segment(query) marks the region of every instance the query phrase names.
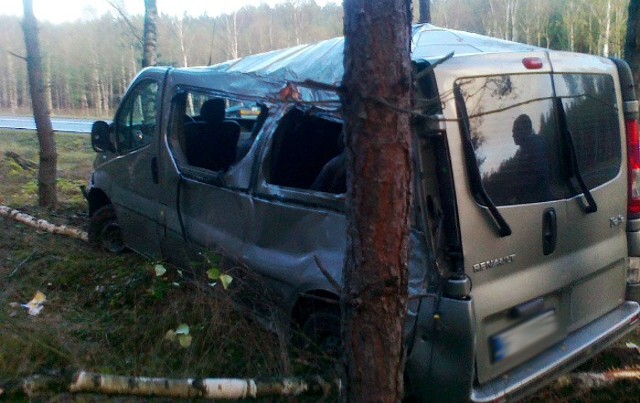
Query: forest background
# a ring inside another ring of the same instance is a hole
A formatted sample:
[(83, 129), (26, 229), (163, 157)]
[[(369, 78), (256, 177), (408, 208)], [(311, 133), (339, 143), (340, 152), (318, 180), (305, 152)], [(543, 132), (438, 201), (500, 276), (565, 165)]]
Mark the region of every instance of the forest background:
[[(131, 80), (139, 70), (141, 63), (141, 38), (143, 15), (122, 16), (115, 11), (93, 19), (55, 24), (42, 21), (40, 34), (49, 107), (54, 116), (110, 117)], [(342, 35), (342, 4), (330, 4), (321, 7), (313, 0), (288, 0), (272, 7), (266, 4), (244, 7), (232, 13), (215, 16), (170, 16), (159, 10), (158, 31), (159, 64), (179, 67), (209, 65), (251, 54), (323, 40)], [(626, 28), (628, 0), (431, 0), (432, 22), (436, 25), (559, 50), (567, 50), (621, 58)], [(0, 113), (30, 115), (31, 107), (24, 61), (15, 56), (25, 54), (19, 16), (0, 16)], [(417, 0), (414, 0), (414, 14), (417, 19)]]

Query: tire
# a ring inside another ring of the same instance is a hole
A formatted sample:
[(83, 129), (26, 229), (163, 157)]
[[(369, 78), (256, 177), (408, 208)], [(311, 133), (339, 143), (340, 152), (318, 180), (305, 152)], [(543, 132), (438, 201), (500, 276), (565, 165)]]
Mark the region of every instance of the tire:
[(322, 308), (310, 313), (304, 321), (301, 329), (306, 341), (305, 349), (316, 349), (331, 357), (338, 357), (342, 354), (341, 335), (341, 324), (340, 313), (336, 309), (326, 308)]
[(112, 204), (107, 204), (96, 210), (90, 219), (88, 235), (91, 243), (108, 251), (115, 254), (121, 254), (127, 250), (121, 230), (116, 218), (115, 210)]

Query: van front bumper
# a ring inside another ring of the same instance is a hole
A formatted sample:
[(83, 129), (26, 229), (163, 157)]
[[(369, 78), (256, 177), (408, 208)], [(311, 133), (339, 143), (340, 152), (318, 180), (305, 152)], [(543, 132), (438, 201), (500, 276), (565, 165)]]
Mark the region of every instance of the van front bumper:
[(558, 376), (569, 371), (604, 349), (630, 332), (637, 326), (640, 313), (640, 305), (633, 301), (626, 301), (615, 309), (596, 320), (570, 334), (565, 340), (518, 367), (502, 375), (494, 380), (481, 385), (474, 385), (471, 394), (471, 400), (477, 402), (488, 402), (498, 400), (515, 400), (531, 393), (549, 383)]

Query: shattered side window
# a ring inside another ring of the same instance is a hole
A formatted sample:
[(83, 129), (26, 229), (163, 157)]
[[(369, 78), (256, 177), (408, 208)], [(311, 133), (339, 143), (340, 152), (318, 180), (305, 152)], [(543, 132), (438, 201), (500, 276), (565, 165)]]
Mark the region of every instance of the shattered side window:
[(213, 94), (194, 91), (185, 91), (175, 96), (172, 102), (171, 117), (168, 139), (171, 150), (183, 174), (189, 177), (207, 182), (212, 178), (219, 178), (219, 173), (225, 173), (245, 156), (252, 146), (268, 112), (266, 108), (254, 102), (234, 99)]
[(341, 122), (297, 109), (293, 109), (281, 119), (274, 135), (267, 173), (267, 182), (273, 185), (299, 189), (305, 189), (335, 194), (346, 193), (346, 155), (344, 148)]

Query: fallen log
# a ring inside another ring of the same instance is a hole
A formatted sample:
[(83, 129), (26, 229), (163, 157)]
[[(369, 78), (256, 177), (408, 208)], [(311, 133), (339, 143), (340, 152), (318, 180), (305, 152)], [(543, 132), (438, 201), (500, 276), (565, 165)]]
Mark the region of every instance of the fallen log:
[(625, 369), (614, 369), (599, 373), (591, 372), (576, 372), (567, 374), (560, 377), (554, 382), (554, 388), (559, 389), (570, 386), (580, 390), (589, 391), (587, 390), (606, 388), (619, 381), (624, 380), (640, 381), (640, 368), (627, 368)]
[(112, 395), (122, 395), (152, 397), (222, 399), (236, 400), (240, 399), (270, 397), (279, 396), (290, 397), (302, 395), (322, 395), (327, 396), (333, 392), (338, 392), (340, 387), (340, 380), (328, 381), (319, 376), (304, 378), (291, 377), (287, 378), (261, 380), (257, 379), (219, 378), (190, 378), (182, 379), (139, 377), (100, 374), (84, 371), (77, 371), (70, 379), (61, 374), (55, 375), (35, 375), (24, 379), (21, 384), (4, 390), (0, 387), (0, 397), (7, 396), (16, 396), (22, 394), (31, 397), (64, 390), (73, 393), (94, 393)]
[(88, 240), (88, 236), (87, 232), (72, 226), (53, 224), (45, 220), (37, 218), (6, 206), (0, 205), (0, 216), (4, 216), (16, 221), (35, 228), (44, 231), (54, 234), (58, 234), (81, 240), (87, 242)]
[(38, 164), (23, 157), (16, 153), (11, 151), (7, 151), (6, 153), (5, 151), (5, 157), (11, 159), (24, 170), (34, 170), (38, 168)]

